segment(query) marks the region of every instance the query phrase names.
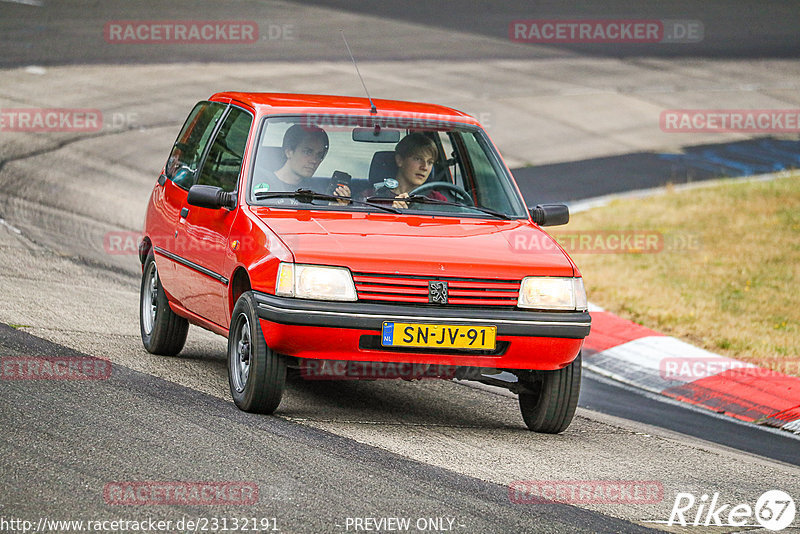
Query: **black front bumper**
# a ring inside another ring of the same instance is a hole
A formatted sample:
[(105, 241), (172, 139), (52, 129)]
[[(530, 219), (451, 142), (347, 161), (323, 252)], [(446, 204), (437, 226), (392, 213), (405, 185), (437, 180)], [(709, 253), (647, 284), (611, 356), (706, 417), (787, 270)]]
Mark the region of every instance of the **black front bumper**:
[(380, 331), (383, 322), (399, 322), (492, 325), (497, 326), (497, 335), (514, 336), (565, 338), (572, 339), (583, 339), (589, 334), (591, 321), (589, 312), (542, 312), (507, 309), (452, 307), (382, 304), (358, 302), (341, 302), (319, 301), (279, 297), (264, 293), (254, 292), (259, 318), (278, 324), (356, 329)]

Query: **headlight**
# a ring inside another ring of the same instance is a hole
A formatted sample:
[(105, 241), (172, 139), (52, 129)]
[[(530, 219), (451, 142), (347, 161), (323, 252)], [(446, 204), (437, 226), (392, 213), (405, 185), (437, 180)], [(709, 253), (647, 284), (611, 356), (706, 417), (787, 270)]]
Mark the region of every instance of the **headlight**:
[(582, 278), (568, 277), (524, 277), (522, 282), (518, 299), (518, 306), (524, 308), (531, 308), (545, 310), (572, 310), (585, 311), (587, 307), (587, 301)]
[(276, 281), (276, 295), (281, 296), (321, 300), (356, 301), (357, 296), (351, 273), (348, 269), (341, 267), (333, 267), (287, 263), (280, 263)]

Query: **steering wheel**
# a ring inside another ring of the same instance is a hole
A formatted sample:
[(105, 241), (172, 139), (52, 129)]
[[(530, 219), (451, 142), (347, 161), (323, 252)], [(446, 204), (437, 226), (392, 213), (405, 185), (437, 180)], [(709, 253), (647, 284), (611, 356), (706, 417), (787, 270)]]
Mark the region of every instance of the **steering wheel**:
[(439, 188), (449, 190), (457, 196), (462, 198), (469, 205), (473, 204), (472, 198), (468, 192), (459, 186), (446, 182), (429, 182), (421, 185), (408, 192), (409, 196), (418, 195), (423, 195), (432, 190)]

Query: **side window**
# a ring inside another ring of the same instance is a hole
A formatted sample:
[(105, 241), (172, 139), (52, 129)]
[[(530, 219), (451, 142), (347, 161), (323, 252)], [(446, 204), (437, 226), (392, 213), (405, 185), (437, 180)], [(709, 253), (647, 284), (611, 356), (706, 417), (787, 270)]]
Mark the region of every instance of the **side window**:
[(219, 130), (211, 147), (200, 174), (197, 184), (216, 186), (228, 192), (233, 191), (237, 185), (252, 119), (251, 115), (245, 111), (231, 106), (230, 112)]
[(209, 139), (218, 121), (227, 105), (210, 102), (202, 102), (197, 104), (188, 117), (173, 147), (166, 166), (166, 176), (179, 186), (187, 189), (195, 182), (197, 169)]
[(469, 158), (469, 163), (474, 173), (472, 177), (477, 194), (478, 205), (489, 207), (505, 212), (518, 212), (520, 207), (517, 196), (507, 181), (498, 179), (502, 174), (502, 170), (490, 161), (487, 153), (489, 149), (487, 144), (475, 133), (465, 133), (461, 136), (466, 150), (465, 157)]

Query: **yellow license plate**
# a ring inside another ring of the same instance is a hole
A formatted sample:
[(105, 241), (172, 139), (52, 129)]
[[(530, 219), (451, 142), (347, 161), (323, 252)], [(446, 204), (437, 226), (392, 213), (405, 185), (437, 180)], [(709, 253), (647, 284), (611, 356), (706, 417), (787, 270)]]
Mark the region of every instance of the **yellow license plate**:
[(382, 346), (403, 347), (422, 347), (490, 350), (495, 350), (496, 326), (477, 326), (407, 323), (384, 322), (382, 326), (382, 335), (381, 342)]

